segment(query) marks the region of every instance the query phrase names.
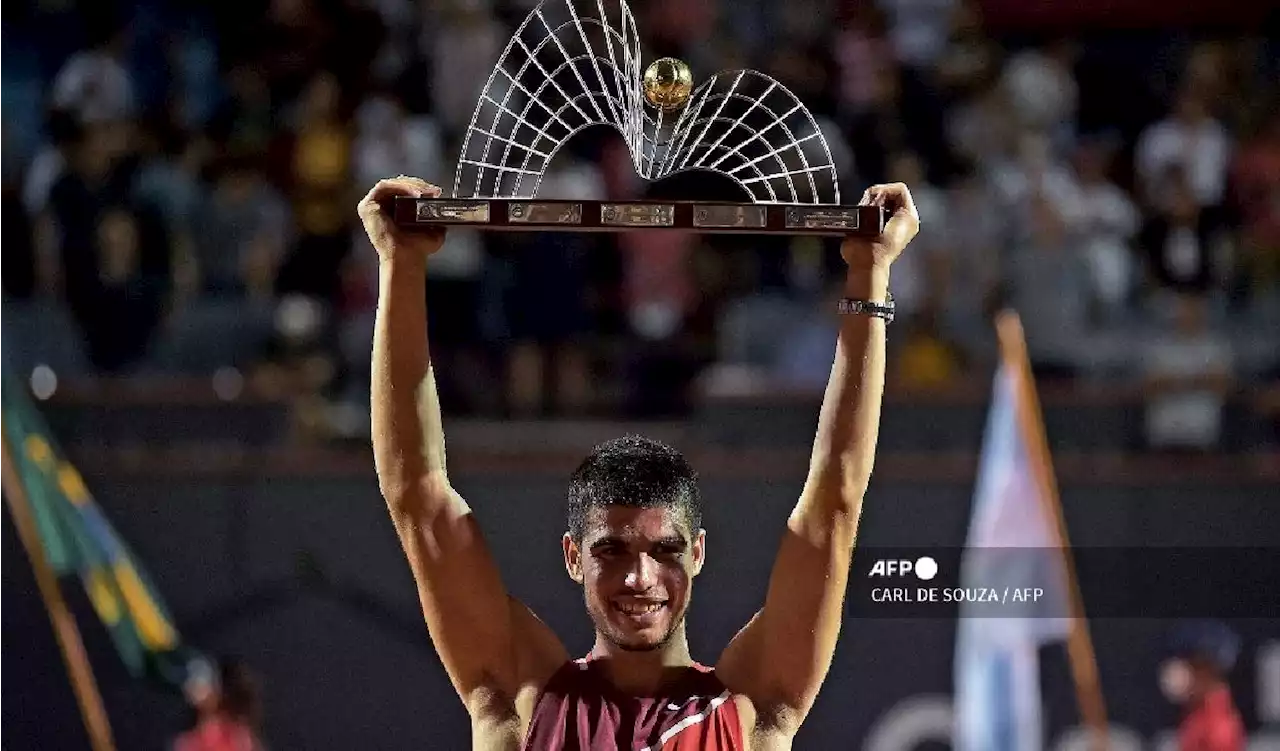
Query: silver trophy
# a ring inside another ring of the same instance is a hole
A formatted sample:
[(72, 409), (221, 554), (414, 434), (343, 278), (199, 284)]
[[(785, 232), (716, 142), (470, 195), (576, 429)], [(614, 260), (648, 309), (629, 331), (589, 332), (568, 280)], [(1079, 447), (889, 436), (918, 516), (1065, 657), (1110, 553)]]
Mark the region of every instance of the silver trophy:
[[(518, 27), (481, 92), (463, 142), (451, 198), (397, 198), (394, 217), (401, 226), (467, 225), (477, 229), (587, 231), (668, 228), (707, 232), (879, 235), (886, 215), (880, 207), (841, 205), (837, 171), (825, 139), (809, 110), (782, 83), (751, 69), (717, 73), (695, 87), (688, 65), (670, 57), (644, 64), (635, 20), (625, 0), (542, 0)], [(752, 200), (744, 203), (689, 201), (566, 201), (537, 197), (543, 175), (561, 147), (578, 132), (592, 125), (609, 125), (622, 134), (637, 174), (650, 182), (692, 171), (713, 172), (733, 180)]]

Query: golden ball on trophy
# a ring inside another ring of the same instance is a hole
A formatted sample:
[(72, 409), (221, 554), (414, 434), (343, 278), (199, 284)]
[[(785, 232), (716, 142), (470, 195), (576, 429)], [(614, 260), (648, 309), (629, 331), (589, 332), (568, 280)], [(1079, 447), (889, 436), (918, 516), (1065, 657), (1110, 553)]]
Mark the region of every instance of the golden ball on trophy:
[(646, 68), (643, 78), (643, 90), (645, 98), (651, 105), (665, 112), (670, 112), (682, 108), (687, 102), (692, 90), (692, 76), (689, 66), (677, 58), (665, 57), (654, 61)]

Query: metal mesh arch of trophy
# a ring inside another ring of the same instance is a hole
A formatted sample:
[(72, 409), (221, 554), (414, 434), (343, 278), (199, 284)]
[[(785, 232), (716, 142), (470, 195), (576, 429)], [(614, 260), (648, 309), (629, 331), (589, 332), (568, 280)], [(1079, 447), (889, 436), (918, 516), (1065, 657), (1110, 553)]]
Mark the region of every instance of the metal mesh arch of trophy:
[(724, 175), (739, 184), (755, 203), (840, 204), (838, 177), (827, 143), (810, 112), (783, 84), (759, 72), (744, 70), (717, 73), (697, 86), (682, 109), (670, 113), (647, 105), (642, 92), (643, 59), (635, 19), (624, 0), (542, 0), (517, 29), (480, 94), (460, 153), (453, 194), (455, 198), (535, 198), (544, 173), (561, 147), (580, 130), (599, 124), (613, 126), (625, 140), (637, 175), (652, 182), (681, 172), (703, 170)]

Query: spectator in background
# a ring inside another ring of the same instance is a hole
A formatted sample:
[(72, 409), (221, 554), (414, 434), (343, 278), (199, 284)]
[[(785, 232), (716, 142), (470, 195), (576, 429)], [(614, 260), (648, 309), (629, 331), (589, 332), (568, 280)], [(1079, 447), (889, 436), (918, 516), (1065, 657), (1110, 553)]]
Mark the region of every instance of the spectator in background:
[(1231, 171), (1231, 188), (1234, 199), (1233, 212), (1241, 219), (1241, 265), (1247, 274), (1244, 284), (1252, 287), (1255, 292), (1280, 288), (1280, 106), (1273, 105), (1272, 111), (1256, 134), (1243, 144), (1233, 163)]
[(677, 333), (696, 302), (697, 291), (692, 274), (692, 259), (697, 238), (691, 234), (654, 231), (625, 232), (619, 239), (624, 257), (624, 293), (631, 330), (643, 340), (657, 341), (666, 339)]
[(906, 330), (902, 343), (896, 350), (892, 365), (893, 381), (911, 389), (927, 389), (949, 386), (962, 374), (965, 362), (961, 350), (945, 337), (940, 327), (935, 307), (931, 305), (905, 322)]
[(87, 124), (126, 121), (136, 114), (137, 100), (134, 81), (125, 63), (125, 53), (129, 40), (128, 26), (113, 19), (99, 18), (87, 25), (95, 35), (90, 48), (73, 54), (62, 67), (53, 82), (51, 104), (54, 109), (72, 113), (80, 123)]
[(1027, 196), (1027, 231), (1025, 241), (1012, 248), (1007, 266), (1009, 291), (1013, 307), (1020, 315), (1025, 329), (1031, 362), (1038, 375), (1051, 378), (1071, 377), (1076, 374), (1079, 360), (1078, 348), (1085, 343), (1087, 332), (1088, 271), (1060, 211), (1043, 191), (1035, 190)]
[(202, 294), (213, 297), (246, 297), (261, 300), (268, 299), (290, 236), (290, 215), (285, 201), (265, 179), (252, 159), (232, 155), (214, 164), (210, 170), (212, 183), (193, 222), (193, 240), (195, 261), (198, 267)]
[(26, 168), (22, 186), (22, 204), (31, 217), (39, 217), (45, 213), (53, 186), (59, 181), (68, 169), (84, 130), (76, 116), (69, 112), (54, 110), (49, 113), (46, 124), (47, 142), (41, 145)]
[(962, 0), (954, 13), (947, 46), (937, 62), (935, 74), (937, 83), (948, 105), (973, 97), (992, 84), (999, 71), (1000, 49), (985, 31), (979, 4), (974, 0)]
[[(435, 111), (449, 141), (462, 137), (476, 104), (476, 92), (481, 90), (508, 37), (506, 31), (493, 17), (486, 2), (479, 0), (447, 0), (434, 9), (434, 20), (424, 25), (424, 45), (434, 53), (432, 88)], [(449, 33), (436, 33), (446, 27)]]
[[(688, 328), (698, 309), (700, 298), (693, 270), (700, 237), (692, 233), (652, 230), (623, 233), (618, 239), (623, 259), (622, 292), (630, 334), (637, 340), (629, 356), (627, 379), (630, 411), (644, 416), (677, 413), (686, 406), (687, 388), (699, 370), (689, 346)], [(688, 184), (698, 183), (697, 178), (690, 176)], [(650, 199), (661, 188), (651, 188)]]
[[(895, 270), (891, 286), (905, 335), (891, 354), (891, 369), (907, 387), (928, 388), (948, 384), (963, 370), (960, 349), (944, 335), (942, 312), (946, 309), (949, 266), (947, 241), (950, 232), (930, 233), (923, 244), (907, 265)], [(948, 194), (929, 182), (922, 161), (913, 152), (901, 152), (890, 157), (889, 181), (910, 184), (922, 226), (949, 227)]]
[(200, 660), (183, 685), (184, 694), (195, 715), (193, 726), (175, 739), (172, 751), (264, 751), (265, 747), (261, 738), (262, 710), (257, 681), (245, 665), (235, 660), (224, 660), (216, 666)]
[[(930, 293), (928, 279), (929, 270), (939, 250), (943, 234), (931, 234), (911, 259), (900, 259), (907, 262), (896, 268), (891, 283), (891, 288), (899, 314), (906, 320), (929, 304)], [(889, 182), (901, 182), (910, 186), (920, 217), (921, 226), (947, 226), (946, 194), (926, 179), (926, 171), (920, 159), (914, 152), (904, 151), (889, 156), (888, 177)]]
[(959, 0), (879, 0), (877, 4), (889, 19), (889, 35), (897, 60), (908, 69), (922, 71), (933, 69), (945, 50), (952, 26), (952, 17), (960, 4)]
[(355, 202), (352, 193), (352, 135), (342, 109), (342, 93), (335, 78), (325, 72), (312, 79), (300, 103), (296, 128), (288, 155), (288, 189), (298, 233), (296, 242), (280, 271), (276, 290), (282, 294), (298, 294), (314, 298), (332, 307), (339, 302), (341, 265), (350, 251), (351, 206)]
[[(898, 64), (895, 83), (898, 116), (902, 118), (907, 135), (906, 143), (885, 143), (882, 148), (895, 150), (906, 146), (920, 154), (930, 171), (930, 179), (939, 180), (952, 169), (950, 155), (946, 147), (943, 126), (945, 111), (945, 103), (936, 81), (936, 70), (946, 51), (952, 28), (954, 16), (963, 0), (878, 0), (877, 4), (889, 18), (889, 36)], [(880, 179), (868, 173), (863, 175), (864, 181), (877, 183)]]
[(1212, 212), (1202, 206), (1187, 175), (1179, 165), (1171, 165), (1162, 177), (1162, 199), (1142, 229), (1139, 240), (1145, 254), (1150, 276), (1159, 289), (1205, 294), (1214, 286), (1213, 263), (1214, 246), (1218, 227)]
[(185, 239), (190, 233), (190, 228), (198, 210), (203, 188), (203, 170), (208, 159), (209, 147), (203, 139), (191, 136), (170, 126), (161, 125), (153, 128), (141, 129), (137, 141), (140, 145), (138, 167), (132, 188), (137, 198), (156, 207), (166, 218), (172, 233)]
[(225, 98), (217, 105), (208, 127), (208, 135), (223, 153), (241, 154), (262, 157), (266, 156), (276, 135), (276, 126), (270, 89), (263, 75), (254, 65), (243, 63), (234, 66), (225, 77), (227, 92)]
[(1220, 112), (1230, 105), (1228, 94), (1232, 87), (1232, 82), (1228, 80), (1232, 72), (1245, 72), (1231, 70), (1229, 63), (1226, 45), (1220, 42), (1210, 41), (1196, 44), (1187, 57), (1184, 68), (1184, 82), (1186, 86), (1196, 88), (1209, 110)]
[(872, 3), (856, 3), (849, 6), (851, 15), (836, 34), (834, 44), (834, 56), (837, 67), (839, 114), (846, 119), (858, 116), (875, 105), (882, 80), (893, 63), (891, 46), (886, 36), (886, 23), (883, 12)]
[[(495, 413), (502, 400), (502, 384), (494, 382), (491, 364), (485, 356), (484, 332), (493, 335), (495, 318), (504, 314), (537, 316), (538, 306), (552, 302), (548, 300), (527, 301), (532, 309), (508, 310), (500, 304), (490, 306), (484, 315), (481, 311), (487, 301), (482, 295), (491, 260), (486, 257), (485, 246), (485, 233), (458, 227), (450, 230), (441, 249), (433, 255), (427, 269), (427, 298), (436, 314), (428, 318), (429, 333), (433, 348), (455, 363), (454, 367), (443, 369), (437, 378), (442, 399), (466, 409)], [(376, 306), (377, 271), (374, 267), (371, 278), (373, 295), (372, 302)], [(363, 347), (359, 354), (364, 368), (368, 366), (368, 347)], [(364, 333), (372, 334), (372, 326), (369, 322)], [(367, 257), (376, 261), (377, 255), (371, 252)], [(366, 393), (360, 396), (367, 402)]]
[(1174, 107), (1169, 116), (1149, 126), (1140, 136), (1135, 151), (1135, 164), (1145, 202), (1156, 206), (1167, 204), (1169, 198), (1166, 178), (1171, 168), (1177, 167), (1183, 172), (1197, 204), (1205, 209), (1219, 207), (1223, 201), (1227, 170), (1231, 154), (1231, 145), (1225, 127), (1211, 114), (1205, 94), (1196, 86), (1184, 85), (1178, 94)]
[(370, 72), (375, 84), (388, 84), (398, 80), (409, 71), (416, 61), (420, 52), (417, 48), (415, 36), (418, 17), (425, 9), (414, 4), (401, 2), (397, 0), (369, 0), (368, 5), (379, 17), (381, 25), (385, 30), (385, 35), (376, 56), (370, 63)]
[[(490, 279), (501, 285), (502, 330), (513, 345), (507, 351), (506, 371), (508, 406), (514, 415), (531, 418), (544, 411), (581, 415), (591, 404), (589, 365), (583, 335), (587, 332), (586, 287), (586, 255), (597, 241), (591, 234), (539, 232), (520, 234), (494, 240), (501, 245), (503, 257)], [(604, 182), (597, 167), (566, 152), (560, 155), (545, 175), (538, 195), (564, 199), (600, 200), (604, 194)], [(555, 405), (546, 411), (549, 392)]]
[(206, 18), (197, 15), (176, 23), (171, 35), (166, 40), (166, 54), (171, 61), (173, 78), (172, 91), (174, 118), (183, 129), (196, 131), (203, 130), (210, 122), (220, 103), (223, 85), (219, 57), (219, 39)]
[(1239, 637), (1228, 627), (1217, 621), (1192, 621), (1178, 624), (1169, 636), (1168, 657), (1160, 665), (1159, 682), (1161, 691), (1169, 701), (1182, 709), (1183, 715), (1178, 732), (1177, 751), (1245, 751), (1246, 741), (1244, 726), (1233, 700), (1227, 678), (1233, 668), (1240, 649)]
[(705, 383), (710, 391), (733, 390), (742, 387), (770, 388), (776, 383), (787, 388), (822, 389), (830, 372), (829, 351), (835, 339), (836, 325), (830, 315), (831, 306), (836, 305), (843, 292), (842, 284), (828, 279), (824, 288), (808, 300), (785, 294), (780, 290), (760, 290), (736, 296), (725, 303), (716, 320), (717, 348), (717, 363), (706, 376)]
[(153, 128), (140, 129), (140, 148), (138, 168), (133, 180), (132, 191), (138, 201), (154, 208), (165, 223), (165, 230), (171, 243), (174, 265), (175, 305), (179, 306), (198, 292), (199, 272), (193, 249), (193, 224), (197, 219), (205, 191), (202, 173), (207, 159), (208, 145), (202, 138), (192, 138), (175, 128), (163, 125)]
[[(774, 349), (774, 360), (768, 372), (767, 386), (821, 392), (830, 373), (830, 351), (837, 339), (839, 323), (830, 314), (844, 295), (843, 281), (835, 274), (823, 294), (814, 297), (817, 304), (803, 307), (794, 305), (784, 312), (785, 322), (773, 324), (771, 332)], [(928, 388), (951, 383), (961, 371), (961, 356), (958, 350), (944, 338), (938, 328), (932, 307), (916, 311), (908, 318), (895, 320), (905, 328), (905, 335), (891, 347), (889, 377), (895, 383), (910, 388)], [(766, 334), (762, 326), (758, 333)]]
[(1079, 94), (1073, 68), (1077, 52), (1074, 43), (1068, 39), (1057, 39), (1042, 47), (1029, 47), (1014, 55), (1005, 66), (1002, 77), (1002, 84), (1008, 93), (1015, 117), (1022, 128), (1048, 134), (1057, 149), (1062, 149), (1069, 146), (1073, 140)]
[(979, 349), (982, 342), (989, 342), (990, 318), (988, 311), (993, 307), (1000, 283), (1001, 261), (1006, 249), (1009, 232), (1007, 217), (992, 209), (995, 200), (988, 182), (975, 170), (960, 174), (948, 191), (947, 202), (949, 223), (939, 239), (932, 279), (937, 284), (937, 295), (941, 302), (938, 314), (940, 325), (971, 353)]
[[(46, 267), (56, 278), (49, 281), (59, 287), (73, 310), (86, 301), (98, 284), (98, 227), (103, 215), (131, 196), (132, 177), (126, 165), (127, 146), (119, 129), (113, 124), (96, 124), (76, 129), (68, 136), (64, 149), (68, 165), (50, 189), (45, 220), (53, 230), (48, 234), (57, 238), (57, 247), (48, 249), (57, 256)], [(162, 261), (167, 265), (167, 251)]]
[(1083, 242), (1083, 252), (1090, 268), (1093, 292), (1104, 318), (1114, 322), (1121, 319), (1128, 307), (1138, 274), (1130, 244), (1140, 228), (1141, 216), (1128, 194), (1111, 180), (1110, 173), (1114, 145), (1103, 138), (1086, 138), (1075, 152), (1075, 168), (1080, 195), (1080, 210), (1076, 218), (1077, 227)]
[(146, 267), (146, 257), (165, 253), (165, 235), (158, 217), (148, 217), (121, 207), (113, 207), (102, 214), (95, 229), (95, 279), (86, 279), (77, 286), (77, 296), (72, 302), (72, 310), (85, 333), (89, 360), (101, 370), (109, 372), (123, 371), (140, 362), (145, 356), (162, 319), (169, 289), (168, 278)]
[(254, 24), (245, 24), (244, 33), (248, 35), (246, 55), (263, 75), (270, 90), (283, 101), (291, 100), (311, 84), (317, 71), (325, 70), (325, 53), (338, 35), (332, 20), (322, 13), (319, 0), (268, 0), (265, 18)]
[(832, 115), (836, 112), (838, 93), (834, 84), (836, 77), (836, 64), (826, 46), (817, 44), (807, 45), (799, 43), (790, 43), (775, 48), (768, 62), (767, 72), (779, 81), (785, 81), (787, 86), (811, 112), (820, 118)]
[(1174, 330), (1148, 339), (1140, 350), (1140, 365), (1148, 393), (1145, 423), (1147, 445), (1152, 447), (1188, 450), (1209, 450), (1217, 447), (1221, 437), (1222, 412), (1225, 395), (1232, 381), (1233, 357), (1229, 341), (1209, 328), (1206, 299), (1201, 295), (1183, 294), (1177, 298), (1174, 313)]
[(436, 121), (428, 116), (409, 114), (402, 103), (394, 95), (376, 94), (365, 99), (356, 110), (357, 133), (354, 146), (354, 173), (359, 184), (373, 184), (380, 180), (411, 169), (424, 174), (449, 174), (444, 169), (442, 135)]
[(866, 183), (886, 182), (888, 172), (887, 155), (912, 148), (913, 141), (909, 126), (902, 112), (902, 95), (900, 74), (897, 69), (890, 67), (880, 71), (874, 83), (866, 108), (852, 115), (846, 122), (848, 140), (860, 178)]
[(1023, 131), (1002, 158), (996, 159), (989, 167), (993, 186), (1015, 235), (1025, 237), (1033, 231), (1029, 226), (1035, 222), (1031, 215), (1040, 207), (1049, 207), (1063, 224), (1063, 231), (1074, 237), (1080, 228), (1082, 206), (1080, 190), (1071, 167), (1054, 148), (1050, 138), (1041, 131)]
[[(1010, 105), (1004, 86), (990, 85), (954, 105), (945, 116), (946, 139), (956, 159), (971, 168), (986, 171), (1013, 157), (1016, 152), (1020, 133), (1015, 121), (1007, 116)], [(963, 167), (958, 172), (969, 171)]]

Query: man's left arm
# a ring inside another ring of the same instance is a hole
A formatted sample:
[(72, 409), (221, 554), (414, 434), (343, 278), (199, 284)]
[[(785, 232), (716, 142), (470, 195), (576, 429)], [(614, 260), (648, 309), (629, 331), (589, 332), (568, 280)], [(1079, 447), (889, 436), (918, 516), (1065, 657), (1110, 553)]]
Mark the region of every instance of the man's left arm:
[[(885, 368), (885, 320), (868, 314), (841, 315), (834, 362), (822, 406), (806, 484), (789, 520), (770, 578), (764, 607), (725, 649), (716, 671), (731, 690), (745, 695), (781, 729), (794, 733), (810, 709), (829, 670), (840, 628), (843, 603), (863, 499), (872, 471), (879, 424)], [(919, 229), (918, 215), (905, 185), (875, 185), (864, 194), (863, 202), (887, 207), (892, 213), (883, 235), (873, 240), (846, 239), (841, 250), (848, 267), (844, 297), (879, 303), (886, 301), (890, 265)]]

